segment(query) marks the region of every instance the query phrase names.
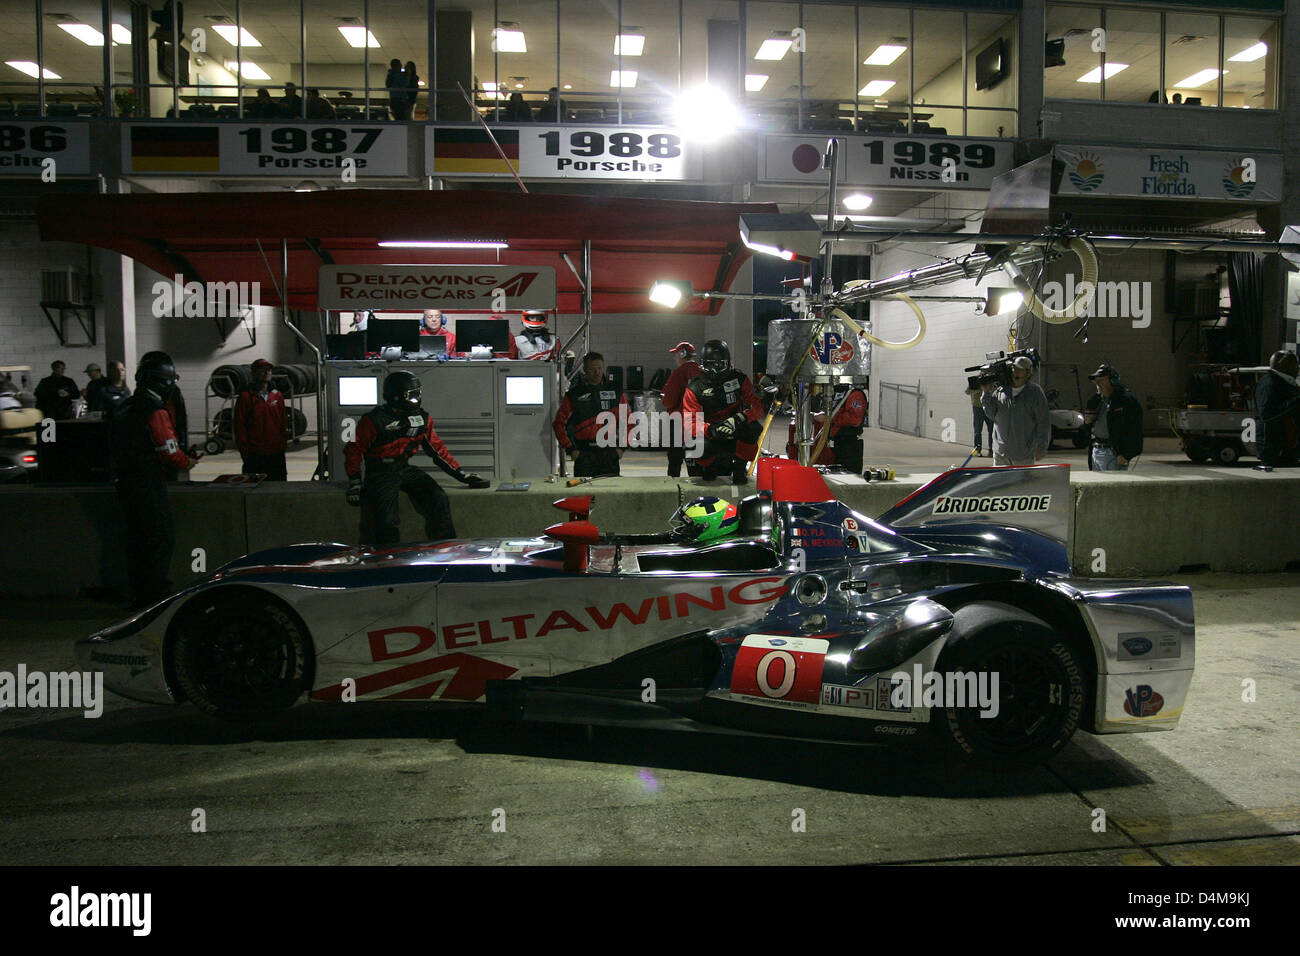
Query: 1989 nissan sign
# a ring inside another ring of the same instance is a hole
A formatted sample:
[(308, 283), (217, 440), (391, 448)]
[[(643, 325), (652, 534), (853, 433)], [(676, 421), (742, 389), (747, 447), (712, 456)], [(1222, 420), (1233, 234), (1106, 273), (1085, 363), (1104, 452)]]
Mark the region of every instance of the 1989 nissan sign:
[(460, 311), (514, 311), (527, 309), (550, 310), (557, 306), (557, 287), (554, 267), (540, 266), (519, 267), (468, 265), (382, 265), (378, 266), (328, 266), (320, 268), (318, 278), (318, 308), (330, 310), (409, 310), (436, 308)]

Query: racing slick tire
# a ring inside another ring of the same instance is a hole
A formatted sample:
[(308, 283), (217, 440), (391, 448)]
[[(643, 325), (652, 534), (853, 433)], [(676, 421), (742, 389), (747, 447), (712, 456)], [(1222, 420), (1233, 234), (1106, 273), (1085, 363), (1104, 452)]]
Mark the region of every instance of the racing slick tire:
[(1082, 719), (1087, 687), (1084, 669), (1067, 643), (1040, 619), (1010, 605), (996, 602), (975, 602), (954, 611), (953, 635), (941, 654), (936, 669), (942, 674), (957, 672), (998, 674), (996, 717), (984, 717), (980, 708), (972, 704), (958, 707), (950, 700), (932, 710), (930, 724), (940, 743), (970, 765), (992, 771), (1022, 771), (1044, 763), (1065, 746)]
[(180, 689), (200, 710), (214, 717), (236, 721), (255, 721), (273, 717), (293, 706), (309, 687), (311, 660), (310, 640), (304, 626), (285, 606), (266, 595), (245, 590), (204, 595), (188, 607), (169, 646), (170, 665)]

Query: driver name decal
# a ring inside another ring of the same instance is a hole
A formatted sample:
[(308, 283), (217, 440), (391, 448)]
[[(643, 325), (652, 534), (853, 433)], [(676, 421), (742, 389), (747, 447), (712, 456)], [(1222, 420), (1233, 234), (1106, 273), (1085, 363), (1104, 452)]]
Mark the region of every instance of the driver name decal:
[(932, 513), (936, 515), (947, 514), (1014, 513), (1044, 513), (1050, 510), (1052, 495), (1031, 495), (1027, 496), (939, 496), (934, 503)]

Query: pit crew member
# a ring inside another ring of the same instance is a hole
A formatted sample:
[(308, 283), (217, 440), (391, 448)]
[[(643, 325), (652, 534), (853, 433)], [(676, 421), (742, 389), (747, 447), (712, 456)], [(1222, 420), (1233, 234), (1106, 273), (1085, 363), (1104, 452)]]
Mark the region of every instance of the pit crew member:
[(287, 411), (283, 394), (271, 384), (272, 364), (265, 359), (258, 359), (251, 364), (253, 383), (240, 392), (233, 414), (233, 428), (236, 444), (243, 460), (242, 474), (264, 474), (269, 481), (286, 481)]
[(724, 341), (715, 339), (705, 342), (701, 356), (702, 373), (690, 382), (683, 397), (684, 426), (694, 437), (703, 432), (705, 444), (698, 461), (704, 481), (710, 481), (729, 472), (734, 484), (747, 483), (746, 466), (757, 454), (757, 441), (761, 431), (762, 403), (746, 375), (732, 367), (729, 349)]
[[(683, 341), (667, 351), (673, 354), (677, 365), (664, 385), (662, 393), (662, 400), (666, 411), (681, 416), (684, 393), (688, 384), (704, 371), (695, 359), (695, 348), (691, 342)], [(679, 477), (685, 456), (685, 449), (682, 445), (668, 448), (668, 466), (667, 475), (671, 477)], [(686, 435), (684, 425), (682, 435)]]
[[(553, 428), (561, 448), (574, 464), (574, 476), (590, 477), (620, 474), (620, 463), (626, 442), (629, 417), (629, 405), (626, 395), (606, 381), (604, 360), (602, 353), (592, 352), (583, 357), (582, 376), (567, 392), (554, 419)], [(608, 426), (613, 415), (613, 430)]]

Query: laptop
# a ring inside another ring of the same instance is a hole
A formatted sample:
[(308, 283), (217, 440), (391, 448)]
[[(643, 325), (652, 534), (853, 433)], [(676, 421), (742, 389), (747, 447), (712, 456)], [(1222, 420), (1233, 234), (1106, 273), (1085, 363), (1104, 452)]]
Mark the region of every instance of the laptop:
[(430, 358), (445, 357), (447, 340), (445, 335), (423, 335), (419, 336), (419, 355)]

